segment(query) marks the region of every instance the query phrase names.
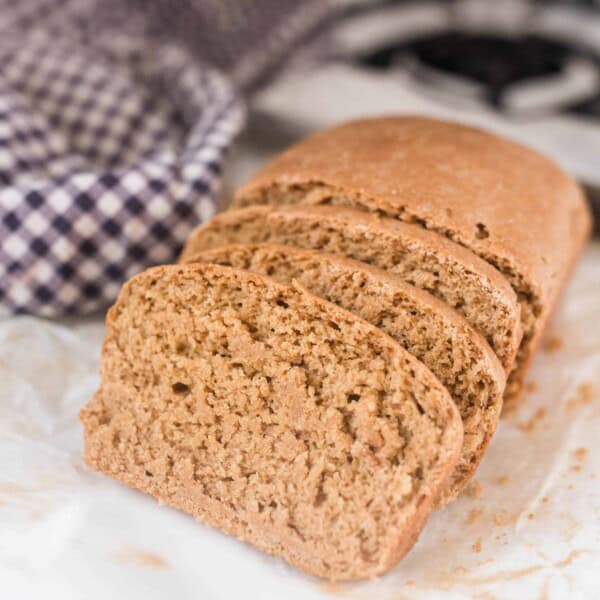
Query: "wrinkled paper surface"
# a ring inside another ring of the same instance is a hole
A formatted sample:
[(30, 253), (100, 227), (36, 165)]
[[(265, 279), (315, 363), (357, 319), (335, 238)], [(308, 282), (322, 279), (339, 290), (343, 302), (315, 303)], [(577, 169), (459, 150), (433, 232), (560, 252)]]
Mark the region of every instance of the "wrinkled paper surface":
[(294, 569), (149, 498), (87, 469), (82, 462), (82, 431), (77, 414), (96, 389), (103, 327), (101, 318), (58, 324), (27, 317), (0, 321), (0, 599), (31, 599), (104, 600), (108, 598), (201, 600), (227, 600), (240, 597), (265, 600), (331, 598), (373, 599), (554, 598), (590, 599), (600, 597), (600, 243), (590, 244), (555, 316), (529, 376), (528, 390), (521, 406), (504, 419), (468, 494), (432, 516), (417, 545), (399, 566), (381, 580), (350, 584), (330, 584), (304, 575)]

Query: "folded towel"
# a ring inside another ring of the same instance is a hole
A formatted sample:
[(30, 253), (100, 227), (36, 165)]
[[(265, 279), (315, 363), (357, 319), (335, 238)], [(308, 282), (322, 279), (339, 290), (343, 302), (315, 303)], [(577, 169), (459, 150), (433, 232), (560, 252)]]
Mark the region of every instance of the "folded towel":
[[(292, 10), (293, 2), (265, 0), (253, 4), (251, 21), (242, 38), (235, 31), (246, 22), (235, 2), (173, 3), (158, 0), (148, 3), (89, 0), (0, 0), (0, 314), (26, 312), (46, 316), (91, 312), (113, 300), (123, 281), (151, 264), (173, 261), (190, 230), (214, 212), (216, 188), (225, 151), (243, 124), (244, 109), (237, 90), (247, 90), (276, 64), (264, 57), (281, 55), (274, 48), (283, 49), (316, 24), (325, 13), (322, 3), (310, 2)], [(284, 23), (282, 5), (288, 6), (290, 19)], [(221, 42), (224, 59), (217, 60)]]

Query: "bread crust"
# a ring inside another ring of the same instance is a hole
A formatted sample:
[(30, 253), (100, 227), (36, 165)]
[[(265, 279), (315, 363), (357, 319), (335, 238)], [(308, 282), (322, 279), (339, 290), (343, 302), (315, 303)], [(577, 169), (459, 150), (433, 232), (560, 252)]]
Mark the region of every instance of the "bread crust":
[[(193, 264), (156, 267), (136, 276), (125, 285), (107, 318), (107, 336), (103, 351), (103, 364), (113, 352), (123, 352), (122, 344), (130, 344), (128, 335), (116, 339), (119, 320), (133, 296), (136, 303), (141, 297), (151, 311), (161, 292), (153, 292), (151, 288), (162, 279), (168, 290), (178, 285), (192, 286), (195, 295), (199, 279), (210, 282), (229, 278), (233, 284), (244, 282), (269, 302), (284, 299), (290, 304), (286, 308), (304, 314), (312, 313), (314, 318), (332, 324), (332, 331), (349, 325), (354, 335), (366, 336), (393, 358), (393, 365), (403, 365), (403, 372), (415, 381), (426, 382), (429, 392), (418, 402), (437, 424), (442, 424), (439, 443), (431, 468), (423, 477), (417, 492), (411, 496), (409, 512), (394, 521), (391, 532), (376, 564), (368, 561), (349, 565), (342, 570), (327, 566), (327, 557), (319, 556), (309, 542), (292, 535), (288, 528), (276, 525), (270, 526), (247, 510), (242, 513), (206, 493), (193, 474), (185, 476), (178, 473), (176, 459), (174, 470), (168, 470), (168, 479), (148, 475), (144, 461), (137, 458), (144, 455), (144, 440), (152, 439), (152, 453), (161, 449), (153, 437), (147, 437), (144, 423), (136, 423), (133, 431), (137, 444), (134, 453), (136, 461), (132, 463), (126, 449), (127, 434), (121, 437), (123, 420), (118, 418), (124, 398), (102, 397), (102, 388), (79, 415), (84, 426), (85, 448), (84, 459), (89, 466), (190, 514), (208, 524), (252, 543), (264, 551), (280, 556), (309, 573), (335, 580), (347, 580), (374, 577), (391, 569), (413, 545), (435, 502), (446, 485), (456, 463), (462, 442), (462, 425), (457, 411), (447, 392), (428, 369), (382, 332), (354, 315), (297, 287), (283, 286), (265, 277), (221, 266)], [(112, 405), (117, 414), (116, 422), (106, 417), (102, 410), (103, 403)], [(171, 324), (165, 320), (164, 331), (167, 336)], [(194, 310), (194, 305), (185, 304), (184, 311)], [(103, 382), (110, 374), (103, 367)], [(242, 360), (237, 354), (235, 361)]]
[(517, 395), (533, 352), (573, 265), (591, 231), (591, 217), (580, 187), (552, 161), (526, 147), (473, 127), (416, 116), (390, 116), (354, 121), (321, 131), (293, 146), (266, 165), (236, 193), (233, 207), (265, 203), (278, 196), (283, 201), (340, 204), (383, 214), (436, 231), (472, 250), (502, 272), (533, 313), (532, 323), (527, 324), (517, 373), (513, 375), (512, 397)]

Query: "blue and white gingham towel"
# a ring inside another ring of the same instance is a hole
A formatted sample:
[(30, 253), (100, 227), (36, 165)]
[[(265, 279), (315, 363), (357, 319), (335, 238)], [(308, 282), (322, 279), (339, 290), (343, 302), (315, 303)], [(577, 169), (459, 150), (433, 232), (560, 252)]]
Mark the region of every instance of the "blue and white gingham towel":
[[(224, 152), (243, 124), (243, 108), (233, 88), (221, 73), (198, 60), (202, 34), (201, 27), (194, 47), (175, 45), (166, 35), (154, 35), (147, 19), (153, 12), (136, 10), (135, 3), (95, 2), (91, 0), (0, 0), (0, 313), (31, 313), (45, 316), (84, 313), (98, 309), (114, 299), (123, 281), (151, 264), (173, 261), (190, 230), (213, 213), (215, 193)], [(243, 68), (244, 77), (229, 73), (239, 88), (249, 85), (266, 69), (265, 48), (260, 48), (261, 31), (247, 32), (249, 48), (242, 61), (246, 66), (254, 51), (262, 69)], [(195, 3), (176, 3), (180, 22), (190, 21), (182, 9)], [(167, 1), (149, 3), (168, 15)], [(206, 52), (209, 58), (216, 56), (217, 38)], [(229, 39), (239, 42), (239, 36), (232, 30)], [(313, 12), (313, 25), (323, 11)], [(264, 0), (265, 7), (273, 6), (272, 0)], [(234, 62), (230, 44), (228, 61)]]

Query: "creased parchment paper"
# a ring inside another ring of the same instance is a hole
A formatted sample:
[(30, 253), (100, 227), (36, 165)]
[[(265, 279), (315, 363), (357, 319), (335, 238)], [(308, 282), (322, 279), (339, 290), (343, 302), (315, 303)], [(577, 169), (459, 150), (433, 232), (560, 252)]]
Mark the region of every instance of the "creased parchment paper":
[(87, 469), (81, 461), (82, 439), (77, 413), (98, 385), (98, 369), (103, 327), (100, 319), (57, 324), (26, 317), (0, 321), (0, 599), (55, 599), (68, 600), (145, 599), (208, 600), (242, 598), (283, 600), (323, 598), (380, 599), (384, 600), (481, 598), (486, 599), (595, 599), (600, 597), (600, 243), (589, 246), (556, 314), (530, 375), (526, 397), (519, 408), (504, 419), (468, 494), (432, 516), (416, 547), (394, 571), (380, 580), (351, 584), (329, 584), (304, 575), (280, 561), (194, 521), (189, 517)]

